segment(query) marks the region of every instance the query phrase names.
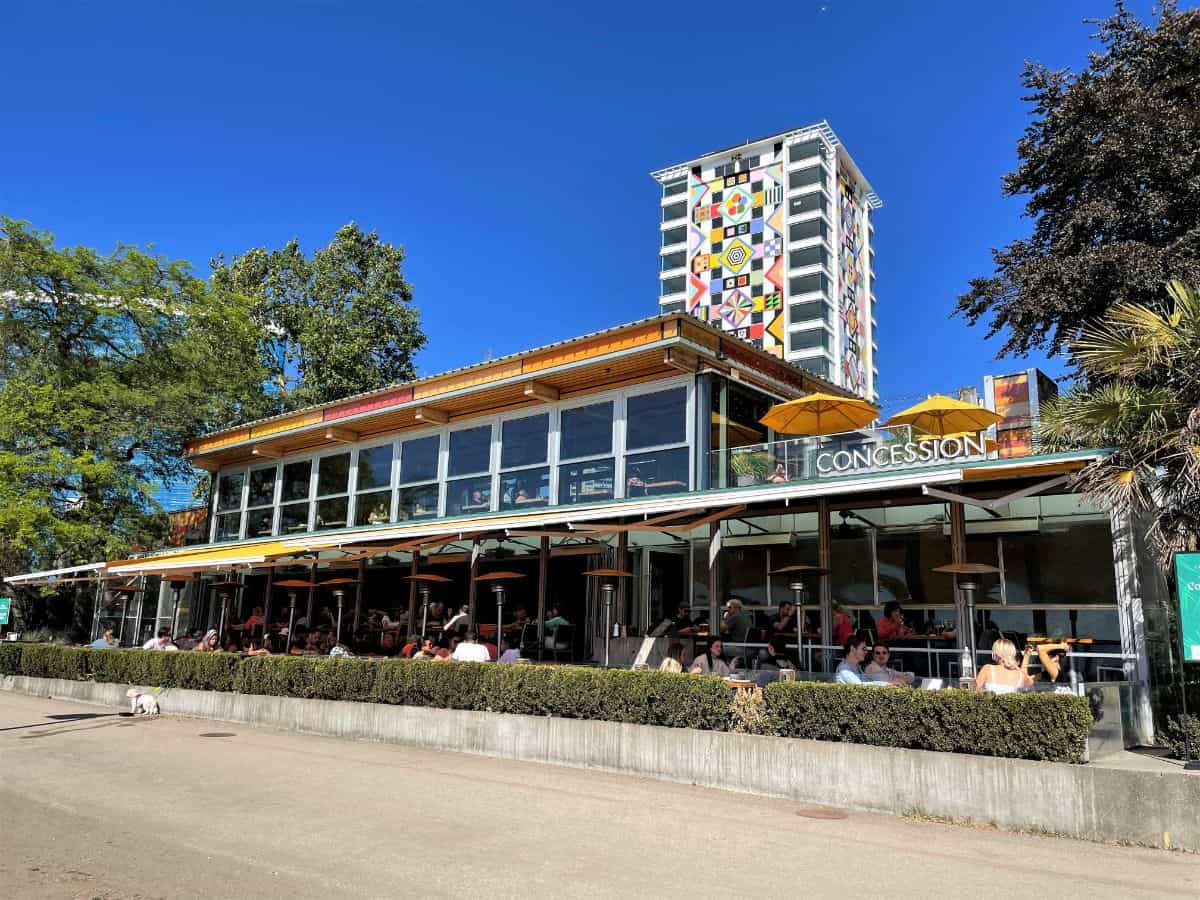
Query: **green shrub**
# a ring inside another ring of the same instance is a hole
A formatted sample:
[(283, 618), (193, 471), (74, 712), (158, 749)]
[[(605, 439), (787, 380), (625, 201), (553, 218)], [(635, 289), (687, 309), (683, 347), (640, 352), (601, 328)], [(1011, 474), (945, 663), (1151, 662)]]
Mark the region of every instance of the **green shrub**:
[(220, 654), (132, 650), (90, 650), (90, 670), (95, 681), (107, 683), (125, 683), (148, 686), (182, 688), (204, 690), (231, 691), (235, 688), (241, 657), (231, 654)]
[(74, 680), (86, 680), (89, 674), (88, 657), (93, 651), (83, 648), (71, 647), (49, 644), (24, 644), (20, 656), (21, 674), (25, 676)]
[(1075, 763), (1083, 760), (1092, 720), (1086, 698), (1041, 693), (998, 695), (959, 690), (923, 691), (906, 688), (872, 688), (813, 682), (779, 682), (766, 686), (764, 694), (771, 732), (781, 736), (916, 749)]
[(22, 644), (11, 642), (2, 642), (0, 646), (0, 675), (21, 675)]
[(1191, 715), (1182, 716), (1168, 718), (1166, 733), (1166, 738), (1173, 757), (1177, 759), (1186, 759), (1189, 751), (1192, 759), (1200, 758), (1200, 717)]
[[(728, 730), (884, 746), (1078, 763), (1083, 757), (1092, 721), (1086, 698), (1048, 694), (991, 695), (959, 690), (919, 691), (903, 688), (866, 688), (815, 682), (778, 682), (767, 686), (753, 703), (746, 697), (736, 711), (729, 687), (716, 677), (564, 666), (551, 667), (399, 660), (340, 659), (324, 657), (260, 656), (131, 650), (94, 650), (56, 645), (0, 644), (0, 673), (218, 691), (548, 716), (723, 731)], [(1200, 748), (1200, 719), (1192, 718), (1193, 742)], [(1171, 722), (1176, 744), (1182, 747), (1182, 723)]]

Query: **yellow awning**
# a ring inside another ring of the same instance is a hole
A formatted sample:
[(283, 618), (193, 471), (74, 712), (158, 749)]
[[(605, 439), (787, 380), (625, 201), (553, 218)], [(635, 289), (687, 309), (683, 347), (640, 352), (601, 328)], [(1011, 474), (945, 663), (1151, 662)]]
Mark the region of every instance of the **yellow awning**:
[(274, 557), (295, 554), (301, 551), (297, 548), (290, 548), (280, 541), (270, 541), (255, 544), (170, 553), (113, 562), (108, 565), (106, 571), (110, 575), (136, 575), (152, 572), (175, 571), (190, 571), (260, 563)]

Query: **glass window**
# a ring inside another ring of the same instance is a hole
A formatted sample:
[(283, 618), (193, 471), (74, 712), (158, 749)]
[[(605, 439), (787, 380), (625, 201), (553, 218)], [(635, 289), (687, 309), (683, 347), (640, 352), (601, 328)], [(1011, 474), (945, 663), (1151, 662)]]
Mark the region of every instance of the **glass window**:
[(491, 476), (479, 476), (454, 480), (447, 483), (447, 515), (454, 515), (489, 512), (491, 507)]
[(586, 406), (563, 410), (561, 414), (560, 427), (560, 457), (566, 459), (610, 453), (612, 449), (613, 405), (610, 401)]
[(686, 388), (680, 387), (658, 392), (629, 396), (626, 405), (626, 448), (631, 449), (685, 442), (686, 438)]
[(824, 211), (827, 207), (827, 201), (823, 192), (814, 192), (802, 196), (789, 199), (789, 215), (796, 215), (819, 210)]
[(626, 497), (652, 496), (687, 491), (689, 483), (689, 466), (690, 454), (687, 447), (627, 455), (625, 464), (626, 486)]
[(823, 358), (815, 358), (799, 360), (795, 363), (807, 371), (821, 378), (829, 378), (829, 372), (828, 361)]
[(790, 320), (792, 324), (814, 319), (824, 320), (829, 315), (830, 309), (824, 300), (814, 300), (806, 302), (791, 304), (789, 310)]
[(609, 500), (613, 499), (614, 493), (615, 466), (612, 458), (581, 463), (564, 465), (559, 467), (559, 490), (558, 503), (563, 505)]
[(808, 221), (789, 225), (788, 232), (789, 240), (794, 241), (800, 241), (825, 235), (825, 224), (824, 220), (819, 218)]
[(382, 524), (390, 521), (391, 496), (391, 490), (385, 490), (357, 494), (356, 501), (355, 526)]
[(665, 254), (660, 257), (660, 270), (665, 271), (680, 268), (686, 265), (686, 251), (677, 251)]
[(316, 519), (315, 526), (317, 530), (343, 527), (347, 526), (348, 497), (337, 497), (318, 501), (316, 505)]
[(220, 477), (218, 485), (217, 510), (221, 511), (236, 510), (240, 509), (242, 504), (242, 491), (246, 473), (227, 474)]
[(662, 246), (665, 247), (677, 244), (682, 243), (686, 240), (686, 225), (672, 228), (662, 231)]
[(670, 221), (681, 218), (686, 215), (687, 202), (678, 202), (664, 206), (662, 210), (662, 222)]
[(821, 143), (817, 140), (811, 140), (806, 142), (789, 145), (789, 158), (794, 161), (820, 155), (821, 149)]
[(247, 511), (247, 537), (265, 537), (273, 534), (273, 521), (274, 507), (264, 507), (257, 509), (252, 509)]
[(796, 189), (819, 183), (822, 177), (822, 170), (820, 166), (813, 166), (788, 173), (789, 175), (789, 189)]
[(827, 278), (822, 274), (816, 273), (789, 279), (789, 294), (794, 297), (803, 294), (827, 290)]
[(248, 506), (253, 507), (272, 505), (274, 501), (274, 496), (277, 466), (271, 466), (252, 470), (250, 474), (250, 480), (248, 500)]
[(666, 197), (677, 195), (683, 193), (687, 190), (687, 178), (680, 179), (664, 184), (663, 189), (663, 196)]
[(360, 450), (358, 457), (358, 472), (356, 488), (359, 491), (390, 486), (393, 449), (391, 443), (380, 446)]
[(660, 296), (665, 296), (684, 291), (685, 287), (685, 276), (674, 277), (663, 279), (660, 284)]
[(307, 499), (309, 495), (312, 462), (308, 460), (284, 464), (283, 472), (282, 502)]
[(280, 533), (285, 535), (307, 530), (308, 524), (309, 505), (306, 501), (297, 503), (282, 505), (280, 513)]
[(440, 437), (435, 435), (403, 442), (401, 452), (400, 480), (402, 484), (436, 480), (438, 476), (438, 458), (440, 447)]
[(684, 306), (684, 301), (680, 300), (662, 303), (660, 310), (662, 314), (681, 313), (685, 311)]
[(241, 512), (234, 512), (232, 513), (220, 514), (216, 516), (216, 540), (230, 540), (240, 538), (240, 532)]
[(399, 520), (424, 519), (435, 517), (438, 512), (439, 489), (437, 484), (429, 484), (414, 487), (402, 488), (399, 493)]
[(506, 469), (520, 466), (533, 465), (546, 462), (547, 457), (549, 414), (541, 414), (524, 418), (505, 421), (501, 427), (502, 434), (501, 467)]
[(789, 267), (794, 268), (799, 268), (807, 266), (825, 264), (826, 262), (826, 254), (823, 246), (817, 246), (791, 251), (789, 254)]
[(348, 483), (351, 453), (347, 452), (324, 457), (318, 461), (317, 496), (324, 496), (333, 494), (344, 493), (348, 490)]
[(501, 475), (500, 483), (500, 509), (507, 510), (532, 508), (548, 505), (550, 493), (550, 473), (548, 467), (525, 469)]
[(487, 425), (450, 433), (448, 475), (453, 476), (471, 473), (488, 471), (490, 467), (491, 426)]
[(817, 348), (828, 349), (829, 341), (828, 332), (821, 328), (806, 331), (790, 332), (788, 336), (788, 342), (789, 350), (796, 351)]

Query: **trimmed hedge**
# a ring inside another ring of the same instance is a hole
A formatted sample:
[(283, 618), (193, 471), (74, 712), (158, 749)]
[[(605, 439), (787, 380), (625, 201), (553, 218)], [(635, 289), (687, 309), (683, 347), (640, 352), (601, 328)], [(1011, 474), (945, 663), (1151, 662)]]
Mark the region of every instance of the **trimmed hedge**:
[(763, 689), (770, 731), (781, 736), (959, 753), (1075, 763), (1082, 760), (1093, 721), (1087, 698), (1043, 693), (1022, 693), (1001, 695), (959, 690), (922, 691), (904, 687), (870, 688), (810, 682), (776, 682)]
[(719, 731), (736, 730), (779, 736), (1073, 763), (1083, 760), (1092, 719), (1086, 698), (1039, 693), (998, 696), (958, 690), (922, 691), (903, 688), (866, 688), (816, 682), (778, 682), (768, 685), (755, 705), (755, 723), (741, 722), (725, 682), (716, 677), (564, 666), (553, 667), (422, 661), (183, 653), (134, 650), (98, 650), (50, 645), (0, 643), (0, 673), (289, 697), (338, 700), (574, 718)]

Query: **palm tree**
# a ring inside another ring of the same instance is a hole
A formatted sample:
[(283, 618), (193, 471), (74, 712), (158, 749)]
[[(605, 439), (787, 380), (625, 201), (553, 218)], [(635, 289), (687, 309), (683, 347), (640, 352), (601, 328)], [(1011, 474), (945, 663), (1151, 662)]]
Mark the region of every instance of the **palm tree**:
[(1038, 432), (1041, 446), (1050, 451), (1083, 447), (1113, 447), (1113, 455), (1084, 469), (1076, 478), (1077, 486), (1105, 506), (1148, 519), (1150, 540), (1165, 562), (1174, 551), (1200, 549), (1200, 298), (1195, 289), (1175, 280), (1166, 287), (1172, 302), (1169, 310), (1163, 313), (1142, 304), (1123, 303), (1112, 306), (1101, 320), (1086, 325), (1069, 349), (1081, 379), (1072, 388), (1043, 407)]

